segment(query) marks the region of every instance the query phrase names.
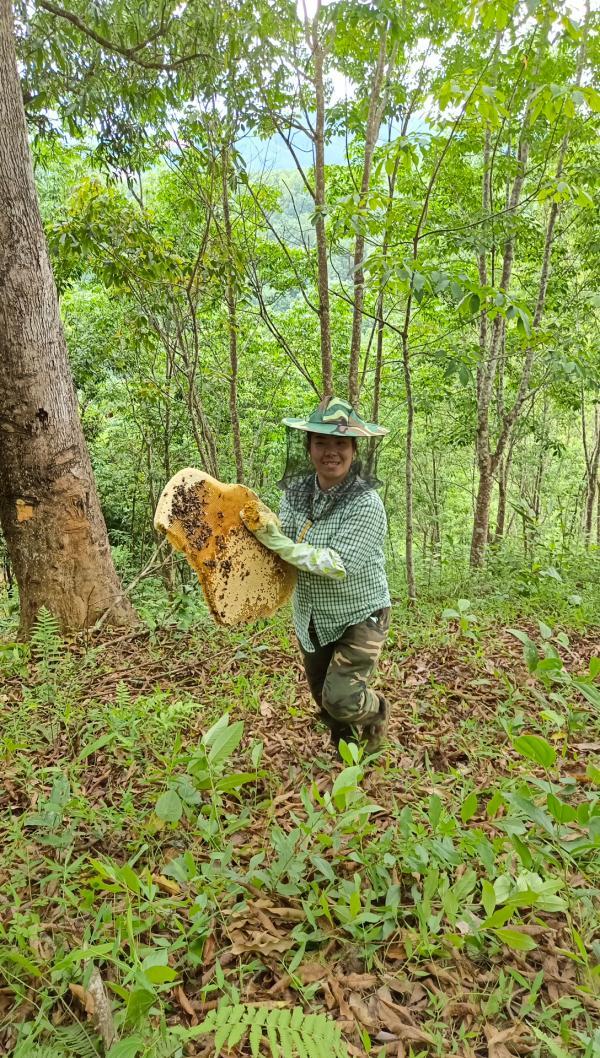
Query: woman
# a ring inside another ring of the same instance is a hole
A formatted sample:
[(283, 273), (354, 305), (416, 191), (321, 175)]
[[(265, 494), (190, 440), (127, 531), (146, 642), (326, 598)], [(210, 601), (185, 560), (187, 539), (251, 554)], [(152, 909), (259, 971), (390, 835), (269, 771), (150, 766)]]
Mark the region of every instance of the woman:
[[(262, 507), (258, 523), (242, 512), (242, 517), (261, 542), (299, 569), (293, 604), (294, 621), (310, 691), (332, 732), (334, 742), (350, 737), (355, 728), (371, 753), (381, 745), (387, 731), (388, 707), (384, 697), (369, 688), (390, 623), (390, 603), (383, 549), (387, 526), (383, 504), (375, 489), (375, 480), (364, 472), (358, 456), (358, 438), (371, 439), (388, 433), (384, 428), (363, 421), (346, 401), (327, 397), (308, 418), (283, 419), (288, 429), (288, 459), (281, 485), (285, 489), (280, 512), (281, 529), (273, 513)], [(305, 441), (300, 447), (293, 439), (301, 432)]]

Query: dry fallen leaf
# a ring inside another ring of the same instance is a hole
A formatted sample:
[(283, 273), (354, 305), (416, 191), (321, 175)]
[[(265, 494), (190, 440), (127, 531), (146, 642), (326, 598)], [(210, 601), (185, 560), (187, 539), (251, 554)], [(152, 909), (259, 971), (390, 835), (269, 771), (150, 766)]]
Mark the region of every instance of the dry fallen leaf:
[(396, 1033), (397, 1027), (406, 1024), (415, 1025), (414, 1019), (410, 1010), (405, 1006), (395, 1003), (388, 988), (385, 985), (377, 991), (377, 997), (379, 1016), (380, 1021), (387, 1026), (391, 1033)]
[(372, 1013), (370, 1008), (356, 991), (349, 994), (348, 1003), (353, 1013), (365, 1028), (376, 1031), (379, 1027), (377, 1016)]
[(271, 915), (284, 921), (301, 922), (305, 920), (306, 914), (300, 909), (288, 907), (270, 907), (269, 910)]
[(352, 1012), (346, 1000), (341, 986), (338, 980), (331, 974), (327, 980), (328, 985), (338, 1005), (341, 1018), (353, 1024)]
[(72, 983), (68, 985), (71, 993), (84, 1008), (88, 1016), (92, 1017), (95, 1012), (95, 1004), (93, 996), (81, 985)]
[(294, 946), (294, 940), (290, 937), (275, 937), (265, 932), (253, 931), (248, 934), (246, 938), (239, 940), (231, 946), (230, 950), (231, 954), (235, 956), (251, 952), (258, 952), (262, 954), (282, 953)]
[(483, 1024), (483, 1031), (486, 1038), (488, 1049), (488, 1058), (512, 1058), (511, 1053), (505, 1045), (508, 1042), (515, 1042), (519, 1037), (523, 1035), (524, 1029), (523, 1023), (516, 1022), (501, 1031), (494, 1026), (489, 1024)]
[(194, 1008), (184, 991), (180, 986), (175, 989), (175, 995), (178, 1002), (182, 1009), (191, 1017), (195, 1017), (195, 1013)]
[(367, 974), (351, 973), (342, 978), (343, 983), (349, 988), (355, 991), (365, 991), (374, 989), (379, 982), (379, 978), (373, 974)]
[(432, 1036), (425, 1031), (413, 1025), (401, 1024), (394, 1033), (394, 1039), (405, 1042), (414, 1043), (431, 1044), (434, 1042)]
[(400, 994), (406, 994), (411, 993), (412, 985), (406, 977), (402, 978), (397, 978), (390, 974), (382, 974), (380, 980), (385, 985), (393, 992)]
[(158, 888), (170, 895), (178, 895), (181, 891), (179, 884), (175, 881), (166, 877), (166, 876), (158, 874), (153, 874), (152, 877), (153, 882), (158, 886)]
[(328, 969), (323, 964), (316, 961), (302, 963), (298, 971), (298, 976), (304, 985), (323, 980), (328, 974)]
[(418, 983), (415, 983), (412, 988), (408, 1001), (408, 1005), (412, 1006), (421, 1007), (426, 1005), (428, 1001), (428, 994), (425, 988)]
[(378, 1012), (380, 1024), (395, 1038), (402, 1036), (402, 1030), (407, 1023), (391, 1007), (378, 999)]

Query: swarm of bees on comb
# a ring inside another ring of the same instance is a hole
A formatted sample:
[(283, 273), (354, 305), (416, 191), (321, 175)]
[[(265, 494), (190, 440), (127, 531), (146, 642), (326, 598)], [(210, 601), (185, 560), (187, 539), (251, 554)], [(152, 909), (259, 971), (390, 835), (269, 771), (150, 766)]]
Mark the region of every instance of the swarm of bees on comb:
[(256, 504), (257, 520), (261, 502), (253, 491), (244, 486), (225, 484), (199, 470), (187, 468), (175, 475), (165, 486), (158, 503), (154, 520), (155, 528), (166, 535), (173, 548), (183, 553), (198, 576), (210, 611), (217, 622), (230, 627), (271, 615), (290, 598), (296, 578), (295, 570), (257, 540), (239, 518), (242, 507), (247, 517)]

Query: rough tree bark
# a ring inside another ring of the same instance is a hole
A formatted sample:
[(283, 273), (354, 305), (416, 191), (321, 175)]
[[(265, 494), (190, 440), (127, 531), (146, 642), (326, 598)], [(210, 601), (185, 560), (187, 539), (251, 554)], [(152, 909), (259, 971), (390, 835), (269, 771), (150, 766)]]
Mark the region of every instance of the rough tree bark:
[(514, 437), (504, 458), (500, 462), (498, 469), (498, 505), (496, 519), (496, 524), (493, 541), (495, 546), (498, 546), (504, 538), (506, 527), (506, 518), (508, 498), (508, 488), (514, 444)]
[(112, 559), (88, 454), (79, 419), (76, 396), (69, 367), (56, 292), (37, 200), (15, 52), (11, 0), (0, 0), (0, 521), (19, 587), (22, 629), (27, 631), (42, 605), (55, 614), (64, 630), (90, 626), (110, 607), (112, 624), (125, 624), (134, 620), (134, 611), (123, 597)]

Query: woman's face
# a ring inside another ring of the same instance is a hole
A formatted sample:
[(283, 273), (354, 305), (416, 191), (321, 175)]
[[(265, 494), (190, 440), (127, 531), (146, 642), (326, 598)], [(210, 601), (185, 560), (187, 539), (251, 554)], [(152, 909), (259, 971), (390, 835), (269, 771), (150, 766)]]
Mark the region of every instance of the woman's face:
[(330, 488), (344, 480), (350, 469), (354, 454), (354, 444), (352, 438), (328, 435), (311, 434), (309, 455), (316, 471), (321, 488), (326, 489)]

